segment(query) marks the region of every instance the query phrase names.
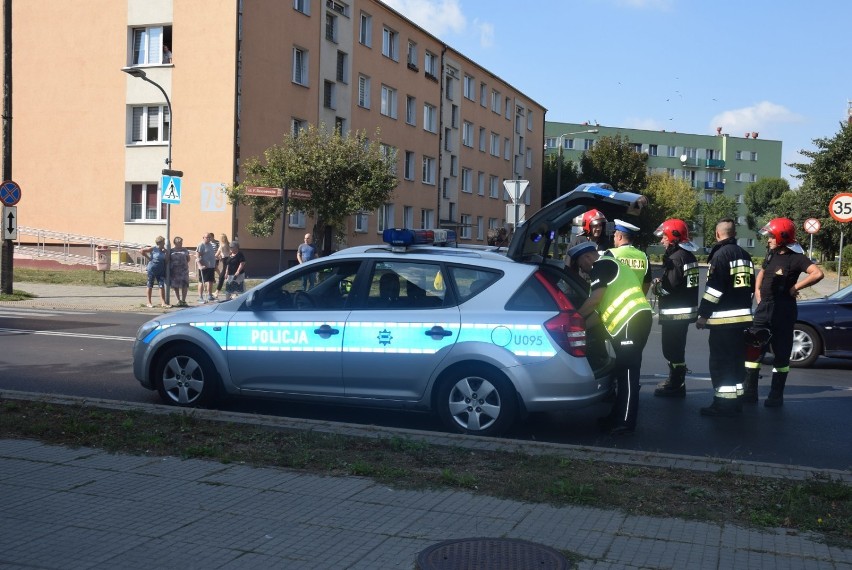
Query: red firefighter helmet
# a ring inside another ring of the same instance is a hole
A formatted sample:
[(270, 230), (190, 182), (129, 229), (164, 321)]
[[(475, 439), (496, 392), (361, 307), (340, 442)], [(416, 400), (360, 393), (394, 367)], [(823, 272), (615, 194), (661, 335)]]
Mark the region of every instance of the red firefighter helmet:
[(696, 251), (697, 247), (690, 241), (689, 234), (689, 230), (687, 224), (682, 220), (673, 218), (665, 221), (655, 230), (654, 235), (659, 238), (666, 237), (671, 244), (675, 244), (688, 251)]
[(777, 247), (786, 247), (792, 251), (799, 253), (803, 252), (802, 247), (797, 243), (796, 236), (796, 227), (792, 220), (785, 218), (774, 218), (758, 231), (762, 236), (769, 237), (773, 237), (776, 241)]
[(593, 209), (584, 213), (582, 218), (583, 222), (582, 226), (583, 228), (583, 235), (591, 235), (591, 224), (606, 223), (606, 217), (598, 209)]

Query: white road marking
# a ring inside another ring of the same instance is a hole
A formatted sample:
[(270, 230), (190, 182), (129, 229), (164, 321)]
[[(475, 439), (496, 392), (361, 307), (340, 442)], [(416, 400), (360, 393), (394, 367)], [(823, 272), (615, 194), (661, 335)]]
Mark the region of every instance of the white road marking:
[(111, 340), (131, 342), (135, 340), (133, 337), (126, 337), (107, 335), (102, 335), (79, 333), (52, 331), (44, 331), (17, 329), (0, 328), (0, 334), (32, 335), (53, 336), (76, 338), (84, 338), (100, 340)]

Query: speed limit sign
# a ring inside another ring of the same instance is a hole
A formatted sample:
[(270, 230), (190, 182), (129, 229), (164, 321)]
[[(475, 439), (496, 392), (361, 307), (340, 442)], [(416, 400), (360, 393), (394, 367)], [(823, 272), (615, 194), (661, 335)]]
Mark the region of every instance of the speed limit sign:
[(832, 198), (829, 204), (829, 213), (835, 220), (842, 223), (852, 221), (852, 193), (839, 193)]

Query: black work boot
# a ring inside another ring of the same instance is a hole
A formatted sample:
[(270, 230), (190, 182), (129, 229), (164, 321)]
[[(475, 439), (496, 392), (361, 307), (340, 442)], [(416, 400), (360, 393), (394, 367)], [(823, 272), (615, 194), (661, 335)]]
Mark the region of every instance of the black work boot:
[(741, 413), (741, 408), (737, 399), (720, 398), (714, 396), (713, 402), (710, 406), (701, 408), (700, 411), (701, 415), (711, 417), (735, 417)]
[(744, 382), (744, 392), (741, 400), (746, 403), (754, 403), (758, 402), (758, 385), (760, 368), (750, 368), (746, 370)]
[(783, 393), (788, 373), (786, 372), (778, 372), (774, 371), (772, 377), (771, 386), (770, 391), (764, 403), (764, 407), (783, 407)]
[(669, 376), (666, 380), (658, 384), (655, 389), (654, 395), (660, 397), (673, 397), (684, 398), (686, 394), (685, 389), (685, 377), (687, 370), (686, 365), (674, 366), (669, 362), (669, 367), (670, 371)]

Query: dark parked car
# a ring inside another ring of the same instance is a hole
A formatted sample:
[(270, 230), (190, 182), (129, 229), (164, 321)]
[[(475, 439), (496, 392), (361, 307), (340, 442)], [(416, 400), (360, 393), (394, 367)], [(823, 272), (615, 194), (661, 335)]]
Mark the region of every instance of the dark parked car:
[(852, 284), (826, 297), (798, 302), (798, 317), (794, 330), (794, 341), (790, 363), (791, 367), (810, 367), (820, 355), (836, 358), (852, 358)]

